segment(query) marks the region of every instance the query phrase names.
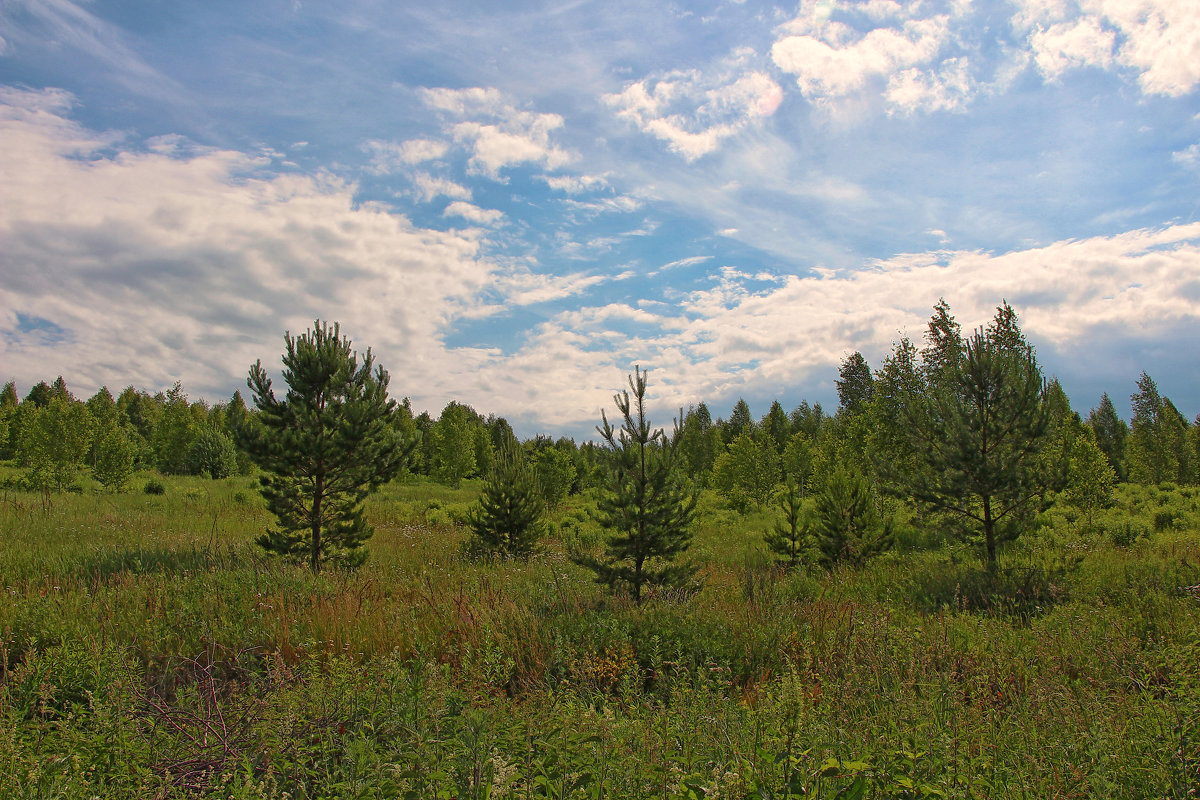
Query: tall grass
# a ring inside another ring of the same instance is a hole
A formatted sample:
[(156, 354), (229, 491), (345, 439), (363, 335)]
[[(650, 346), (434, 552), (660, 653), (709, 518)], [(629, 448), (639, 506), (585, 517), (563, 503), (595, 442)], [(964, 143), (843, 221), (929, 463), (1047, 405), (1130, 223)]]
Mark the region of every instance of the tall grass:
[(702, 580), (695, 592), (661, 595), (640, 607), (605, 592), (566, 557), (567, 548), (598, 541), (586, 498), (571, 498), (558, 513), (543, 551), (525, 563), (465, 560), (460, 515), (479, 487), (451, 490), (429, 483), (391, 484), (370, 501), (371, 559), (362, 570), (319, 574), (263, 556), (250, 542), (270, 522), (245, 477), (218, 482), (170, 478), (163, 495), (35, 495), (7, 492), (0, 503), (0, 797), (593, 797), (1141, 797), (1188, 796), (1200, 783), (1200, 589), (1197, 497), (1186, 487), (1125, 487), (1120, 506), (1087, 520), (1054, 510), (1037, 531), (1004, 553), (998, 581), (983, 572), (974, 553), (954, 545), (887, 554), (859, 571), (788, 573), (770, 564), (760, 543), (769, 515), (740, 517), (705, 498), (692, 554)]

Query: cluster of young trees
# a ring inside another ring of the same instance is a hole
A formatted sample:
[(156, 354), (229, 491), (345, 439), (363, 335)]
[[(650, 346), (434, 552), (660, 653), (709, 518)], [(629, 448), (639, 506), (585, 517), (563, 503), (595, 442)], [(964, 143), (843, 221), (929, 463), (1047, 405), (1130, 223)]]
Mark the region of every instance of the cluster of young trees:
[(315, 571), (328, 559), (354, 564), (371, 532), (362, 513), (367, 493), (406, 470), (456, 486), (475, 475), (486, 478), (483, 494), (467, 520), (482, 549), (506, 556), (528, 556), (543, 530), (542, 515), (575, 491), (598, 488), (598, 521), (611, 532), (603, 557), (576, 554), (606, 584), (627, 586), (639, 603), (645, 588), (680, 582), (689, 571), (673, 562), (688, 546), (697, 490), (707, 485), (741, 513), (776, 506), (780, 519), (765, 540), (784, 562), (859, 563), (891, 545), (894, 536), (893, 513), (900, 503), (912, 506), (926, 525), (943, 526), (978, 542), (989, 569), (995, 569), (999, 546), (1030, 528), (1039, 510), (1060, 499), (1090, 513), (1110, 502), (1115, 481), (1200, 483), (1200, 417), (1191, 425), (1144, 372), (1132, 397), (1133, 424), (1124, 423), (1106, 394), (1084, 422), (1055, 380), (1047, 382), (1012, 308), (1004, 302), (990, 323), (965, 337), (943, 300), (935, 307), (921, 347), (901, 338), (876, 372), (857, 351), (839, 366), (837, 414), (803, 403), (788, 414), (777, 400), (758, 422), (740, 399), (727, 419), (714, 419), (705, 403), (689, 408), (670, 435), (651, 427), (645, 411), (646, 376), (639, 368), (615, 400), (622, 422), (615, 429), (604, 416), (598, 444), (537, 437), (521, 444), (504, 418), (485, 417), (458, 401), (448, 404), (437, 419), (388, 398), (388, 376), (368, 351), (360, 357), (337, 327), (319, 322), (299, 337), (285, 336), (286, 397), (278, 400), (260, 362), (249, 370), (254, 411), (236, 393), (228, 404), (190, 403), (180, 384), (154, 396), (128, 387), (115, 399), (105, 387), (84, 402), (73, 397), (62, 379), (38, 384), (20, 401), (12, 381), (0, 391), (0, 458), (16, 459), (32, 489), (68, 488), (86, 465), (104, 486), (120, 491), (137, 467), (221, 477), (260, 466), (264, 497), (279, 523), (259, 539), (266, 549), (307, 560)]
[(209, 407), (205, 402), (190, 402), (178, 382), (169, 391), (151, 395), (128, 386), (115, 399), (106, 386), (84, 401), (74, 397), (61, 376), (52, 383), (38, 382), (21, 401), (11, 380), (0, 391), (0, 459), (11, 459), (24, 470), (24, 482), (32, 489), (60, 491), (72, 487), (85, 468), (105, 487), (116, 492), (124, 489), (136, 469), (156, 469), (166, 474), (202, 474), (217, 478), (249, 470), (250, 461), (234, 447), (233, 430), (248, 412), (239, 392), (228, 403)]
[(740, 399), (726, 420), (715, 420), (705, 403), (688, 409), (679, 438), (679, 449), (688, 472), (740, 511), (761, 510), (775, 502), (781, 522), (767, 536), (768, 544), (786, 563), (858, 561), (887, 546), (892, 537), (889, 510), (904, 502), (916, 509), (925, 524), (941, 526), (978, 541), (988, 566), (995, 568), (998, 547), (1030, 527), (1037, 511), (1060, 499), (1090, 514), (1110, 502), (1116, 481), (1196, 483), (1200, 480), (1200, 417), (1191, 425), (1144, 372), (1131, 399), (1134, 420), (1127, 426), (1106, 394), (1085, 421), (1074, 412), (1059, 382), (1045, 380), (1034, 351), (1021, 332), (1015, 311), (1005, 302), (988, 325), (965, 336), (943, 300), (934, 309), (920, 347), (907, 338), (898, 342), (875, 372), (858, 351), (843, 360), (836, 383), (840, 405), (833, 416), (805, 403), (788, 414), (777, 400), (757, 423)]

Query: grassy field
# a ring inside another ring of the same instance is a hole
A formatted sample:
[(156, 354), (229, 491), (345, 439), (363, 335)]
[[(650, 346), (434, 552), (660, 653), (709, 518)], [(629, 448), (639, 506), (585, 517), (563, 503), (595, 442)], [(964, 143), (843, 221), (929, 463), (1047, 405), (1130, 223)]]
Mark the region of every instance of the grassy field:
[(699, 567), (697, 587), (636, 606), (607, 594), (565, 556), (569, 547), (594, 547), (601, 538), (583, 498), (572, 497), (556, 517), (544, 551), (526, 563), (478, 563), (463, 559), (461, 517), (479, 485), (391, 484), (368, 502), (375, 533), (364, 569), (313, 575), (260, 554), (251, 541), (269, 523), (251, 479), (167, 478), (165, 495), (0, 493), (0, 798), (282, 797), (563, 798), (1008, 797), (1196, 797), (1200, 791), (1200, 512), (1200, 492), (1190, 487), (1122, 487), (1119, 505), (1089, 521), (1058, 509), (1004, 554), (1001, 588), (991, 588), (973, 553), (909, 524), (897, 549), (858, 571), (787, 573), (771, 566), (759, 544), (769, 516), (737, 516), (705, 496), (691, 557)]

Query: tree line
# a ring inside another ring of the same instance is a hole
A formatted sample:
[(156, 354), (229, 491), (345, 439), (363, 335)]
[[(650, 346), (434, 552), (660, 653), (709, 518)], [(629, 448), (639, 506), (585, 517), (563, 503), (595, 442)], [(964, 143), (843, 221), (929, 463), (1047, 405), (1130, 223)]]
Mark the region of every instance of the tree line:
[(528, 555), (543, 532), (542, 517), (571, 493), (597, 489), (597, 520), (611, 533), (604, 554), (572, 554), (606, 583), (626, 586), (639, 601), (644, 587), (681, 582), (688, 571), (673, 562), (686, 548), (698, 491), (707, 487), (738, 512), (773, 510), (777, 521), (764, 540), (785, 564), (861, 562), (891, 545), (898, 511), (976, 542), (990, 571), (996, 568), (998, 548), (1033, 527), (1037, 514), (1057, 501), (1071, 504), (1089, 515), (1111, 503), (1115, 482), (1197, 484), (1200, 467), (1200, 418), (1190, 424), (1145, 372), (1138, 380), (1127, 425), (1106, 393), (1085, 420), (1075, 412), (1057, 380), (1047, 381), (1010, 305), (1003, 303), (988, 324), (965, 336), (944, 300), (936, 305), (920, 345), (901, 338), (877, 370), (857, 351), (841, 362), (837, 379), (838, 407), (833, 415), (806, 401), (788, 414), (777, 400), (758, 421), (740, 399), (726, 419), (714, 418), (704, 402), (680, 412), (670, 433), (650, 425), (645, 407), (646, 375), (638, 368), (614, 400), (621, 418), (615, 427), (603, 416), (597, 443), (538, 436), (520, 443), (506, 420), (451, 401), (436, 419), (388, 397), (388, 374), (327, 323), (285, 340), (285, 397), (277, 398), (260, 362), (250, 369), (251, 409), (238, 391), (225, 405), (189, 401), (180, 384), (154, 396), (129, 386), (114, 398), (106, 387), (84, 402), (73, 397), (62, 379), (35, 385), (21, 401), (11, 380), (0, 393), (0, 456), (20, 465), (25, 489), (69, 489), (84, 466), (107, 490), (125, 489), (137, 468), (220, 478), (260, 467), (263, 496), (280, 523), (259, 539), (263, 547), (319, 565), (326, 559), (354, 564), (369, 533), (361, 502), (378, 484), (404, 473), (426, 475), (453, 486), (477, 475), (487, 480), (467, 519), (480, 551), (507, 556)]

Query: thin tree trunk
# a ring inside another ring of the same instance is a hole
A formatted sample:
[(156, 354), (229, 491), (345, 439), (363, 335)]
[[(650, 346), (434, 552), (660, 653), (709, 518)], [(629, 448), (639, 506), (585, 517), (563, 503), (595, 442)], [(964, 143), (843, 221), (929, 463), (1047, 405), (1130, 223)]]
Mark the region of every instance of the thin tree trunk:
[(983, 520), (987, 561), (987, 571), (994, 576), (997, 570), (995, 528), (995, 521), (992, 516), (991, 504), (989, 495), (983, 495), (983, 502), (984, 518)]
[(321, 545), (321, 509), (323, 496), (324, 482), (323, 476), (318, 476), (314, 488), (314, 495), (311, 520), (311, 544), (310, 563), (311, 569), (314, 574), (319, 573), (319, 560)]

